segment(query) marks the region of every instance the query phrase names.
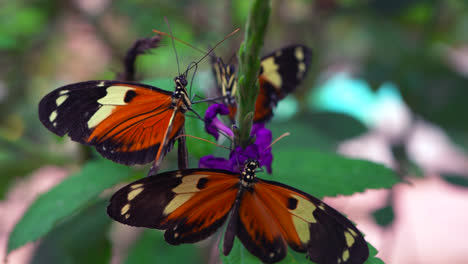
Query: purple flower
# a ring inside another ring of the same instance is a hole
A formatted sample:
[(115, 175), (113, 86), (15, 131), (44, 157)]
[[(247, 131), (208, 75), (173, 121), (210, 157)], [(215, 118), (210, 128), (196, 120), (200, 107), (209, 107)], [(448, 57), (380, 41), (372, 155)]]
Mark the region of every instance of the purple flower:
[[(272, 135), (271, 131), (267, 129), (263, 123), (259, 123), (252, 126), (251, 135), (257, 138), (255, 142), (244, 149), (237, 147), (230, 154), (229, 159), (227, 159), (210, 155), (202, 157), (199, 162), (199, 167), (204, 168), (223, 169), (239, 173), (246, 159), (255, 159), (259, 161), (261, 166), (265, 166), (268, 173), (272, 172), (271, 164), (273, 160), (270, 145), (272, 141)], [(234, 134), (230, 128), (217, 118), (217, 114), (225, 115), (229, 114), (229, 109), (223, 104), (215, 104), (208, 108), (205, 114), (205, 127), (206, 131), (217, 139), (219, 138), (219, 131), (222, 131), (232, 139)]]
[(223, 115), (228, 115), (229, 113), (229, 108), (223, 104), (215, 104), (213, 105), (212, 105), (206, 110), (205, 115), (204, 122), (205, 120), (205, 129), (208, 133), (212, 135), (217, 139), (219, 138), (219, 131), (221, 131), (232, 138), (234, 134), (230, 128), (224, 124), (221, 120), (216, 117), (218, 114)]

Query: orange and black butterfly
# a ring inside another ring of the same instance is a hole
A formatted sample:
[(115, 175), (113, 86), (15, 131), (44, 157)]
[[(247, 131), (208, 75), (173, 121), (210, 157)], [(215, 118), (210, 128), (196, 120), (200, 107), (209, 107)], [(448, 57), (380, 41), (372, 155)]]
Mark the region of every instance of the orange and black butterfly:
[[(303, 45), (291, 45), (275, 51), (265, 56), (261, 60), (261, 67), (259, 77), (259, 92), (256, 103), (254, 118), (254, 122), (264, 122), (269, 120), (273, 115), (273, 110), (279, 101), (295, 90), (305, 77), (309, 67), (312, 55), (312, 51), (307, 47)], [(212, 62), (212, 67), (215, 77), (217, 85), (224, 97), (224, 104), (228, 106), (230, 110), (230, 119), (234, 120), (237, 109), (235, 97), (237, 91), (236, 68), (231, 64), (226, 64), (219, 58), (215, 58)]]
[(101, 155), (113, 161), (127, 165), (138, 164), (145, 164), (155, 160), (156, 167), (166, 152), (170, 149), (176, 137), (184, 126), (185, 113), (191, 109), (191, 102), (186, 89), (187, 82), (185, 73), (174, 79), (175, 83), (175, 92), (170, 92), (148, 85), (137, 83), (118, 81), (89, 81), (72, 84), (61, 87), (48, 94), (39, 102), (39, 117), (44, 126), (54, 133), (60, 136), (67, 134), (73, 140), (88, 145), (94, 146)]
[(334, 209), (313, 196), (286, 185), (273, 181), (261, 180), (255, 176), (259, 163), (254, 160), (246, 160), (242, 174), (234, 173), (226, 170), (210, 169), (189, 169), (167, 172), (141, 179), (122, 188), (113, 195), (107, 209), (108, 215), (117, 221), (127, 225), (165, 230), (165, 240), (171, 244), (192, 243), (205, 239), (214, 233), (227, 221), (227, 227), (224, 235), (223, 252), (227, 256), (232, 248), (235, 236), (237, 236), (247, 249), (264, 262), (276, 262), (281, 260), (287, 255), (287, 247), (299, 252), (305, 252), (310, 259), (318, 264), (340, 263), (355, 264), (364, 263), (369, 254), (368, 246), (361, 233), (349, 220)]

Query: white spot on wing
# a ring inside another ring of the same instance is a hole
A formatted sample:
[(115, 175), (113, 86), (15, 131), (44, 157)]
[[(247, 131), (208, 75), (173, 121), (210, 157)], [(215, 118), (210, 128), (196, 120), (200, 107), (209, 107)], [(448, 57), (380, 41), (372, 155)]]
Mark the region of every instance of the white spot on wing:
[(306, 70), (306, 66), (304, 62), (300, 62), (298, 66), (297, 79), (302, 79)]
[(107, 94), (96, 102), (100, 103), (98, 104), (107, 105), (127, 105), (124, 101), (125, 96), (128, 91), (130, 90), (134, 90), (134, 88), (123, 86), (111, 86), (106, 89)]
[(207, 175), (192, 175), (182, 178), (182, 183), (181, 183), (171, 191), (177, 194), (182, 193), (192, 193), (200, 191), (198, 190), (197, 185), (198, 181), (202, 178), (207, 177)]
[(127, 204), (121, 208), (121, 215), (122, 215), (126, 214), (129, 210), (130, 208), (130, 204)]
[(302, 47), (297, 47), (295, 50), (295, 55), (298, 61), (303, 61), (304, 59), (304, 55)]
[(140, 184), (135, 184), (130, 186), (131, 189), (135, 189), (139, 188), (143, 186), (143, 184), (139, 183)]
[(261, 61), (261, 63), (264, 70), (264, 73), (261, 75), (265, 75), (270, 82), (276, 87), (280, 88), (282, 84), (282, 80), (280, 75), (279, 74), (278, 70), (279, 66), (274, 62), (274, 57), (270, 57)]
[(52, 112), (49, 117), (49, 121), (52, 122), (56, 119), (57, 115), (57, 110), (56, 110)]
[(100, 107), (88, 121), (88, 123), (87, 121), (88, 128), (92, 128), (96, 126), (104, 120), (111, 114), (115, 107), (116, 106), (109, 105), (105, 105), (101, 107)]
[(68, 95), (62, 95), (60, 96), (56, 99), (56, 103), (57, 107), (64, 103), (68, 97)]
[(316, 223), (317, 221), (314, 216), (313, 213), (315, 211), (316, 207), (313, 203), (306, 199), (300, 196), (292, 194), (291, 196), (296, 199), (297, 199), (297, 205), (295, 209), (291, 210), (288, 211), (297, 216), (301, 218), (310, 223)]
[(308, 223), (299, 217), (292, 215), (293, 224), (295, 228), (297, 234), (301, 242), (305, 244), (310, 240), (310, 232)]
[(350, 232), (346, 232), (346, 230), (344, 234), (345, 234), (346, 243), (348, 247), (352, 247), (352, 246), (355, 242), (355, 240), (353, 236)]
[(350, 257), (350, 253), (348, 249), (344, 250), (342, 257), (342, 259), (344, 262), (348, 261), (349, 257)]
[(173, 212), (174, 211), (190, 199), (196, 193), (185, 193), (176, 195), (175, 196), (165, 208), (163, 212), (164, 215), (167, 215)]
[(128, 201), (131, 201), (132, 200), (143, 191), (143, 188), (138, 188), (136, 189), (135, 189), (128, 193), (127, 197)]
[(105, 86), (105, 81), (101, 81), (97, 86), (97, 87), (101, 87)]

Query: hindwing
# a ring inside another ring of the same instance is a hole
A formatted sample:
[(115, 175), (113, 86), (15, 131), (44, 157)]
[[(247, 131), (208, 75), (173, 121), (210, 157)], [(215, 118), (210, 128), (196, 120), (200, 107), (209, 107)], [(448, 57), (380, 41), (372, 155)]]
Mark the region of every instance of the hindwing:
[(360, 232), (349, 220), (334, 209), (318, 199), (310, 195), (286, 185), (271, 181), (261, 180), (259, 179), (251, 192), (247, 192), (242, 198), (239, 210), (239, 217), (238, 236), (249, 251), (265, 262), (275, 262), (285, 258), (287, 245), (297, 252), (307, 252), (308, 257), (313, 261), (320, 264), (325, 263), (334, 263), (359, 264), (364, 262), (368, 257), (368, 246)]

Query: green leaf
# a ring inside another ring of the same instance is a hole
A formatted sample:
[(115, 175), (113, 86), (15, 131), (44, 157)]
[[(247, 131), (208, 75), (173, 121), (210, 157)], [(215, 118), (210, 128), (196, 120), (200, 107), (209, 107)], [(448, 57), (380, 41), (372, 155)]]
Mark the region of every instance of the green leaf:
[(131, 248), (127, 258), (124, 263), (127, 264), (164, 263), (203, 263), (207, 260), (203, 260), (200, 254), (200, 250), (193, 244), (184, 244), (176, 246), (169, 245), (164, 239), (162, 231), (152, 230), (145, 230), (142, 235)]
[(112, 221), (106, 214), (107, 200), (102, 200), (81, 211), (80, 213), (61, 223), (45, 236), (36, 250), (32, 259), (32, 264), (52, 263), (71, 264), (76, 264), (83, 263), (92, 264), (109, 263), (111, 258), (111, 244), (108, 238), (108, 233), (110, 225)]
[(368, 243), (369, 251), (369, 257), (365, 264), (384, 264), (384, 263), (380, 258), (374, 257), (377, 255), (378, 251), (372, 245)]
[(9, 238), (8, 245), (8, 253), (15, 249), (20, 247), (29, 242), (34, 241), (48, 233), (58, 222), (71, 215), (97, 197), (103, 190), (112, 186), (130, 176), (131, 168), (102, 159), (100, 160), (88, 162), (81, 171), (69, 177), (46, 193), (41, 195), (28, 209), (21, 219), (16, 225)]
[(379, 209), (375, 210), (372, 214), (376, 223), (382, 227), (386, 227), (392, 224), (394, 220), (395, 216), (393, 208), (393, 206), (389, 204)]
[[(286, 132), (290, 132), (291, 136), (282, 141), (290, 145), (305, 146), (321, 150), (325, 150), (332, 151), (344, 140), (359, 136), (366, 132), (366, 127), (357, 120), (345, 114), (322, 112), (317, 112), (313, 113), (303, 114), (287, 121), (272, 122), (270, 126), (273, 133), (276, 137)], [(276, 145), (272, 148), (275, 149)]]
[(319, 152), (308, 148), (294, 147), (288, 147), (283, 145), (274, 148), (273, 153), (274, 157), (273, 168), (273, 174), (268, 178), (266, 173), (262, 174), (257, 174), (257, 176), (285, 183), (319, 198), (326, 196), (346, 195), (350, 195), (356, 192), (362, 192), (368, 189), (389, 188), (398, 183), (399, 179), (394, 171), (382, 165), (368, 161), (348, 158), (332, 153)]
[(220, 256), (223, 264), (239, 264), (262, 263), (259, 259), (248, 252), (236, 237), (234, 241), (233, 247), (229, 255), (228, 256), (224, 256), (222, 252), (222, 241), (220, 244)]
[(467, 188), (468, 186), (468, 180), (467, 176), (464, 175), (448, 174), (445, 173), (441, 175), (444, 180), (448, 183), (455, 185), (455, 186)]

